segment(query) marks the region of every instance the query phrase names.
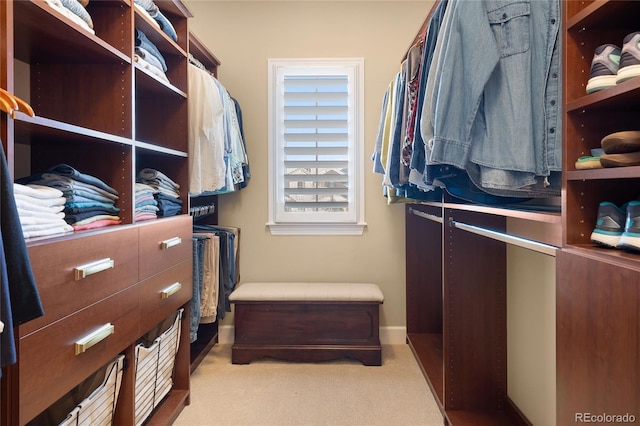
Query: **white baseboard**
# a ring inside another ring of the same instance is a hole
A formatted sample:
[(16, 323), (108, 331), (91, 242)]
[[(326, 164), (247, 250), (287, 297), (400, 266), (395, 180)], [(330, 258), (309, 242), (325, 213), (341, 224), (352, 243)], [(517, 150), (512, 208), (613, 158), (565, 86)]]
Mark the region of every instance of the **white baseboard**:
[(406, 326), (384, 326), (380, 328), (379, 332), (381, 344), (396, 345), (406, 344)]
[[(379, 330), (381, 344), (390, 344), (388, 345), (402, 344), (406, 344), (406, 327), (402, 326), (387, 326), (385, 327), (380, 327), (380, 332)], [(218, 332), (218, 342), (222, 344), (232, 344), (234, 340), (234, 327), (231, 325), (220, 325)]]

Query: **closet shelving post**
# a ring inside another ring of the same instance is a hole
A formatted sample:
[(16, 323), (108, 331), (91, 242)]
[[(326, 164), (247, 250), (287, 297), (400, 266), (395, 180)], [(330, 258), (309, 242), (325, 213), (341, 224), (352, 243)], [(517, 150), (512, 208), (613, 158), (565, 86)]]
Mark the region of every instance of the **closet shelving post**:
[[(213, 346), (218, 342), (218, 321), (212, 323), (200, 324), (198, 330), (198, 337), (195, 341), (191, 343), (191, 371), (193, 372)], [(192, 215), (194, 223), (218, 224), (217, 195), (190, 196), (190, 209), (195, 210)], [(216, 57), (193, 32), (189, 32), (189, 53), (205, 67), (213, 76), (217, 78), (218, 67), (222, 64)], [(204, 208), (210, 212), (203, 215), (198, 214), (198, 208)]]
[[(1, 114), (0, 131), (14, 180), (63, 162), (100, 179), (118, 191), (121, 225), (48, 237), (27, 239), (27, 248), (46, 315), (16, 327), (17, 363), (2, 370), (1, 425), (26, 425), (119, 354), (124, 354), (126, 364), (114, 419), (116, 425), (134, 425), (135, 407), (135, 346), (141, 338), (180, 308), (186, 309), (180, 327), (188, 331), (192, 273), (191, 220), (188, 214), (188, 194), (181, 191), (182, 210), (177, 216), (137, 222), (134, 213), (136, 176), (145, 167), (161, 171), (184, 188), (188, 187), (187, 79), (188, 19), (192, 14), (180, 0), (154, 0), (175, 29), (179, 41), (172, 40), (128, 0), (90, 1), (86, 8), (93, 22), (93, 33), (43, 0), (11, 0), (0, 2), (0, 85), (30, 103), (37, 116), (19, 115), (13, 119)], [(182, 331), (176, 355), (171, 392), (150, 415), (150, 424), (171, 424), (189, 401), (190, 355), (188, 333)], [(134, 28), (142, 29), (166, 59), (168, 82), (140, 66), (134, 58)], [(81, 354), (74, 355), (74, 342), (106, 323), (113, 324), (115, 332)], [(113, 260), (114, 267), (79, 280), (74, 279), (74, 268), (103, 257)], [(180, 283), (169, 296), (162, 298), (165, 287)]]
[[(461, 203), (445, 193), (440, 201), (406, 205), (406, 310), (407, 340), (433, 393), (447, 425), (491, 426), (524, 425), (531, 423), (507, 394), (507, 344), (506, 289), (507, 279), (506, 244), (514, 244), (554, 256), (561, 245), (561, 213), (511, 209)], [(431, 16), (430, 11), (415, 40), (425, 31)], [(517, 226), (507, 233), (507, 220)]]
[(635, 166), (576, 171), (575, 162), (579, 156), (589, 155), (591, 148), (600, 148), (600, 140), (609, 133), (625, 130), (638, 130), (638, 114), (640, 110), (640, 79), (635, 78), (604, 90), (587, 95), (586, 88), (595, 47), (610, 43), (622, 47), (624, 36), (640, 30), (637, 17), (640, 12), (640, 3), (602, 0), (578, 2), (563, 2), (564, 144), (563, 211), (564, 247), (557, 259), (557, 335), (557, 425), (575, 424), (575, 414), (585, 412), (630, 415), (640, 419), (640, 367), (638, 349), (640, 345), (640, 255), (624, 250), (600, 248), (589, 240), (596, 221), (599, 202), (607, 201), (620, 205), (639, 197), (640, 167)]

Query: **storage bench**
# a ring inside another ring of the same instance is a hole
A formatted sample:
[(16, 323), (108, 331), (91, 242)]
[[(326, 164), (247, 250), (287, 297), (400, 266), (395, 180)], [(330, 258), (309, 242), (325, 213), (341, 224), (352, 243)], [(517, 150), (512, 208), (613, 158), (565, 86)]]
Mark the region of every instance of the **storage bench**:
[(235, 338), (232, 348), (232, 364), (246, 364), (263, 356), (292, 361), (322, 361), (346, 357), (361, 361), (365, 365), (381, 365), (381, 346), (379, 338), (379, 307), (383, 300), (383, 294), (377, 285), (365, 283), (243, 283), (228, 297), (234, 305)]

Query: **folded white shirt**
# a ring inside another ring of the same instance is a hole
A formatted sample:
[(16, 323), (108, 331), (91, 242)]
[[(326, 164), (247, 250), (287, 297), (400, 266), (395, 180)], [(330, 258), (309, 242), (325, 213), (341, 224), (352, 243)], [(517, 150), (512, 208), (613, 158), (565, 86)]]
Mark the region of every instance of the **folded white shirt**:
[(21, 194), (13, 194), (16, 201), (20, 200), (28, 203), (34, 205), (46, 207), (57, 206), (63, 205), (67, 202), (65, 197), (51, 198), (44, 199), (31, 197), (26, 195)]
[(47, 213), (54, 213), (61, 212), (64, 208), (64, 204), (58, 205), (48, 206), (44, 206), (32, 203), (30, 200), (26, 200), (19, 198), (20, 194), (14, 194), (16, 206), (19, 210), (36, 212)]
[(47, 236), (69, 232), (73, 231), (73, 229), (70, 225), (67, 224), (63, 225), (49, 228), (45, 228), (37, 230), (23, 230), (23, 234), (24, 238), (32, 238), (36, 237)]
[(47, 186), (41, 185), (31, 184), (25, 185), (14, 183), (14, 194), (20, 194), (36, 198), (46, 199), (57, 198), (63, 197), (63, 192), (55, 188)]

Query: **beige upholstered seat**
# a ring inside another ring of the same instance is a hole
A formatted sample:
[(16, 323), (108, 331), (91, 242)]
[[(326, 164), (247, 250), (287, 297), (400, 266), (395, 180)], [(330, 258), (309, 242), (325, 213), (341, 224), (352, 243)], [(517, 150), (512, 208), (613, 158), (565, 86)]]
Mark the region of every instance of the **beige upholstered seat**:
[(384, 296), (377, 284), (363, 283), (323, 283), (275, 282), (252, 282), (239, 285), (231, 294), (229, 298), (231, 302), (238, 301), (350, 301), (383, 302)]

